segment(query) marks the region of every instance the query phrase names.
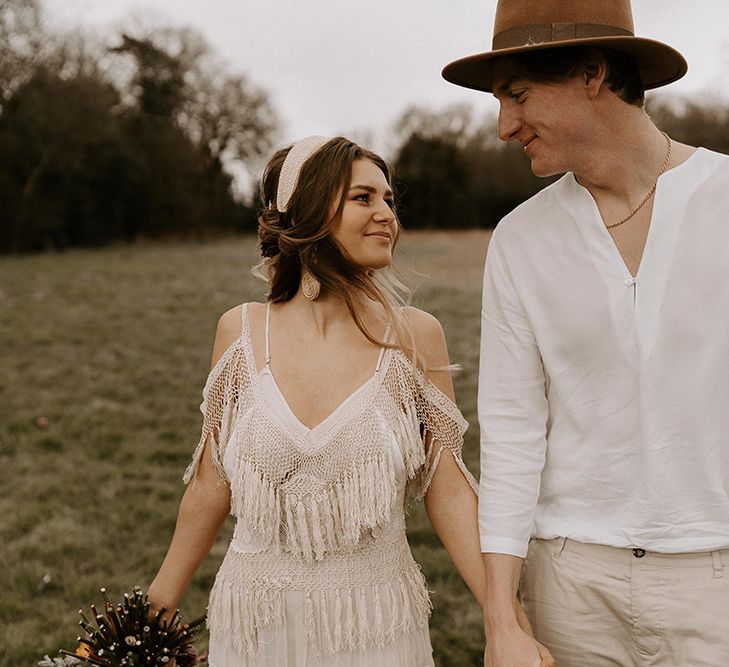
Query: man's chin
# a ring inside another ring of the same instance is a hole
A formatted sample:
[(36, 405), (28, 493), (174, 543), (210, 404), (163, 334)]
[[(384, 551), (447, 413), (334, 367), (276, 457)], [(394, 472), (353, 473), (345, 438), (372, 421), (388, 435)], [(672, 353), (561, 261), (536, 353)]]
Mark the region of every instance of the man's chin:
[(544, 178), (562, 174), (566, 171), (557, 169), (548, 165), (540, 164), (537, 160), (532, 160), (530, 165), (532, 173), (537, 177)]

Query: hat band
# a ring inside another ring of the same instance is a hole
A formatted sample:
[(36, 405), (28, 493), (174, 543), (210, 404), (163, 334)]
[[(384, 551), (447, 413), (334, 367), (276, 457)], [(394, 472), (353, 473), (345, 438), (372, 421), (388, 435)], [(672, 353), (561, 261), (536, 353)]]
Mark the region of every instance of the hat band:
[(617, 36), (635, 36), (630, 30), (614, 26), (600, 24), (582, 23), (552, 23), (550, 24), (536, 24), (513, 27), (494, 35), (492, 43), (492, 50), (501, 50), (518, 47), (537, 45), (553, 42), (560, 42), (578, 39)]

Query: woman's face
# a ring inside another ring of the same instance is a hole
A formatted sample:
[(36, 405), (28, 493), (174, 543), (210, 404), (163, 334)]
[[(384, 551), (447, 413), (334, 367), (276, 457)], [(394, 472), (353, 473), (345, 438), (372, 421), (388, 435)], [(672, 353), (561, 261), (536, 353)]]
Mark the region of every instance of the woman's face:
[(392, 258), (392, 251), (398, 229), (393, 208), (393, 193), (382, 170), (369, 159), (359, 159), (352, 164), (352, 176), (349, 188), (343, 193), (344, 203), (341, 218), (332, 234), (333, 239), (340, 247), (355, 263), (368, 269), (376, 270), (390, 265)]

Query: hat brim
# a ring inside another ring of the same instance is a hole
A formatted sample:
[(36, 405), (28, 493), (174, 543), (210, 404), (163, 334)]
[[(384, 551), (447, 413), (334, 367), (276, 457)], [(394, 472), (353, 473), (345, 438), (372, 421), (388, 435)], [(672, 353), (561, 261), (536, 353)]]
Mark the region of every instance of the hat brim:
[(630, 55), (635, 59), (645, 89), (657, 88), (678, 80), (686, 74), (688, 65), (683, 55), (673, 48), (659, 41), (631, 36), (607, 36), (574, 39), (513, 47), (472, 55), (453, 61), (443, 68), (442, 75), (446, 80), (457, 85), (486, 92), (492, 92), (492, 67), (494, 59), (515, 54), (572, 46), (591, 46), (609, 48)]

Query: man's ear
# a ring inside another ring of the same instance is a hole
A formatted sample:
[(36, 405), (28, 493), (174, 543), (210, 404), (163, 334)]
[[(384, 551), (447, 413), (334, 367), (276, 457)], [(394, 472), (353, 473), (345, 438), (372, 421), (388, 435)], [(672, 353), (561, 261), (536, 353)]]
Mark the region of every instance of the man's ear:
[(605, 81), (607, 74), (607, 63), (604, 55), (599, 49), (590, 49), (589, 57), (584, 66), (584, 70), (583, 74), (585, 83), (585, 88), (588, 95), (591, 99), (595, 99), (599, 93)]

